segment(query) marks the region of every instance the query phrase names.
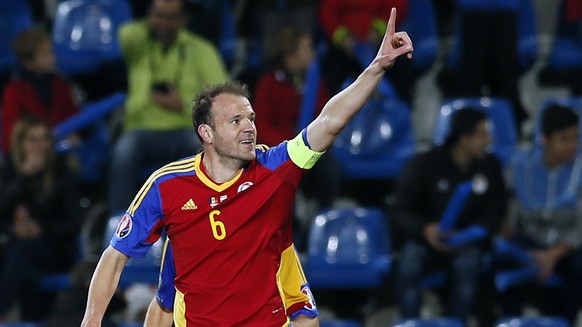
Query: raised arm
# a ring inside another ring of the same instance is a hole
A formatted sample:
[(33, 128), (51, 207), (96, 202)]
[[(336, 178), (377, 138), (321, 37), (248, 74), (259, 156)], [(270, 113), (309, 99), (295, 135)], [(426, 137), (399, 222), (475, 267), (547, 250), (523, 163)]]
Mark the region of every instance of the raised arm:
[(392, 8), (386, 32), (381, 45), (375, 58), (353, 83), (332, 98), (325, 106), (320, 114), (307, 128), (307, 139), (312, 150), (317, 151), (324, 151), (332, 144), (336, 136), (342, 131), (352, 118), (365, 104), (380, 82), (385, 72), (393, 65), (396, 58), (406, 54), (409, 60), (412, 56), (413, 47), (412, 42), (406, 32), (395, 32), (396, 9)]
[(104, 315), (110, 301), (117, 288), (121, 274), (129, 258), (125, 255), (114, 248), (109, 246), (103, 253), (92, 278), (84, 317), (81, 326), (84, 327), (100, 327)]

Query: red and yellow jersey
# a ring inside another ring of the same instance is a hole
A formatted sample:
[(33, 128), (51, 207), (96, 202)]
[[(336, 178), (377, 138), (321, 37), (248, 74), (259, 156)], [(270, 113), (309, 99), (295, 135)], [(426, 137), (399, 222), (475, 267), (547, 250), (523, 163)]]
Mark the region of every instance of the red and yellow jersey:
[[(291, 253), (289, 249), (284, 252), (281, 262), (281, 266), (278, 278), (280, 284), (287, 316), (294, 321), (299, 315), (303, 315), (313, 318), (319, 315), (314, 298), (304, 274), (302, 266), (296, 253)], [(156, 295), (157, 302), (167, 310), (173, 311), (176, 292), (174, 282), (176, 275), (171, 243), (166, 239), (164, 246), (160, 270), (158, 288)], [(305, 295), (309, 297), (305, 301)]]
[[(174, 309), (174, 319), (177, 326), (283, 326), (288, 324), (285, 302), (287, 298), (281, 286), (281, 268), (285, 269), (297, 258), (293, 248), (291, 219), (295, 194), (301, 177), (306, 169), (311, 168), (322, 154), (310, 150), (306, 143), (304, 131), (291, 141), (284, 142), (273, 148), (258, 147), (256, 159), (243, 168), (235, 178), (223, 184), (217, 184), (207, 175), (202, 164), (203, 153), (171, 163), (154, 172), (135, 197), (111, 241), (112, 247), (129, 256), (143, 256), (165, 229), (172, 244), (176, 274), (175, 285), (177, 291)], [(306, 294), (302, 302), (309, 300)]]

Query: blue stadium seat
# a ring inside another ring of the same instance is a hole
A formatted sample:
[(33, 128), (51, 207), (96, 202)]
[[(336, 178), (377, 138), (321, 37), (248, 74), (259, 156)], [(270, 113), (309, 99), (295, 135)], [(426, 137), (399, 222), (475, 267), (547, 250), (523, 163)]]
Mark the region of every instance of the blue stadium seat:
[(58, 291), (64, 289), (71, 287), (71, 282), (70, 277), (68, 273), (57, 273), (53, 274), (46, 274), (41, 277), (40, 286), (43, 291), (52, 292)]
[(506, 99), (485, 97), (483, 98), (459, 98), (447, 99), (444, 101), (437, 114), (433, 136), (433, 143), (437, 145), (442, 145), (447, 135), (452, 114), (457, 110), (465, 107), (469, 107), (480, 110), (486, 113), (490, 120), (492, 127), (492, 143), (489, 151), (498, 157), (502, 165), (506, 164), (517, 148), (518, 144), (518, 135), (511, 105)]
[[(135, 283), (145, 283), (154, 285), (158, 283), (158, 279), (163, 251), (163, 247), (165, 236), (161, 236), (151, 247), (144, 257), (140, 258), (130, 258), (121, 276), (119, 287), (124, 288)], [(106, 227), (103, 242), (103, 250), (107, 247), (116, 230), (122, 215), (110, 217)]]
[(320, 320), (319, 327), (362, 327), (363, 325), (359, 322), (355, 320)]
[(221, 30), (219, 42), (218, 47), (222, 57), (228, 68), (231, 66), (235, 58), (236, 53), (237, 41), (235, 15), (232, 5), (229, 1), (222, 1), (222, 5)]
[[(78, 114), (60, 123), (54, 127), (53, 131), (57, 145), (57, 151), (62, 152), (70, 152), (74, 153), (79, 162), (81, 180), (85, 182), (96, 182), (102, 179), (106, 169), (110, 141), (109, 136), (109, 129), (106, 118), (114, 110), (121, 108), (126, 100), (126, 93), (116, 93), (94, 102), (88, 103), (83, 106)], [(83, 129), (86, 135), (80, 144), (72, 147), (66, 139), (67, 136)]]
[(11, 48), (11, 43), (18, 34), (24, 30), (33, 26), (32, 15), (26, 1), (0, 1), (0, 73), (6, 74), (11, 72), (16, 65), (16, 59), (13, 54)]
[(565, 20), (566, 1), (562, 1), (561, 8), (556, 23), (553, 43), (551, 49), (547, 62), (548, 68), (561, 70), (571, 68), (582, 68), (582, 45), (581, 41), (582, 35), (578, 22), (569, 22)]
[(364, 107), (353, 119), (335, 141), (332, 147), (333, 154), (340, 164), (347, 177), (354, 179), (390, 179), (395, 177), (399, 174), (407, 160), (416, 153), (416, 144), (411, 119), (411, 110), (405, 102), (394, 100), (389, 97), (381, 95), (371, 98)]
[(100, 66), (104, 62), (121, 58), (121, 51), (119, 46), (117, 33), (120, 25), (132, 19), (131, 7), (125, 0), (66, 0), (59, 3), (55, 16), (52, 36), (57, 63), (57, 67), (62, 71), (71, 75), (96, 72)]
[(382, 211), (377, 208), (369, 207), (367, 208), (345, 208), (328, 210), (316, 216), (311, 225), (307, 243), (308, 252), (305, 264), (305, 272), (311, 286), (315, 288), (368, 288), (377, 287), (382, 284), (385, 274), (390, 270), (391, 264), (389, 238), (386, 219)]
[(402, 320), (393, 325), (393, 327), (464, 327), (463, 323), (459, 320), (454, 318), (427, 318), (425, 319), (414, 319)]
[[(537, 268), (527, 250), (501, 237), (495, 237), (493, 244), (494, 255), (505, 260), (509, 259), (516, 263), (520, 263), (521, 267), (504, 270), (499, 270), (495, 272), (495, 284), (498, 292), (503, 292), (511, 287), (530, 282), (538, 282), (537, 277), (539, 274), (539, 268)], [(562, 284), (559, 276), (554, 274), (540, 284), (545, 287), (556, 287)]]
[[(517, 48), (519, 65), (521, 70), (524, 71), (531, 67), (537, 58), (540, 40), (539, 40), (537, 28), (537, 19), (533, 1), (529, 0), (520, 0), (520, 7), (518, 15), (518, 43)], [(461, 51), (463, 47), (460, 36), (461, 31), (460, 24), (460, 18), (461, 12), (459, 12), (455, 18), (456, 22), (455, 34), (453, 36), (453, 45), (446, 59), (446, 68), (455, 70), (460, 68)]]
[(569, 327), (568, 323), (565, 319), (558, 317), (549, 317), (541, 316), (539, 317), (526, 317), (506, 318), (500, 319), (495, 325), (495, 327)]
[(554, 42), (547, 63), (549, 68), (559, 69), (578, 68), (582, 67), (582, 45), (580, 42), (579, 38), (572, 38), (564, 36), (559, 36), (554, 39)]
[(432, 1), (428, 0), (408, 0), (408, 13), (401, 25), (400, 29), (406, 31), (410, 36), (414, 43), (414, 53), (412, 61), (413, 66), (420, 71), (425, 71), (429, 69), (436, 60), (438, 49), (438, 37), (436, 16)]

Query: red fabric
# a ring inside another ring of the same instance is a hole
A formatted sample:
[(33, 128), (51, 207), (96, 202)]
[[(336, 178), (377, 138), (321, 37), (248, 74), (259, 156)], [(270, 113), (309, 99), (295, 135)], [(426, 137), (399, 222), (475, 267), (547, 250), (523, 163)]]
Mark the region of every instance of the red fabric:
[[(291, 139), (297, 135), (297, 126), (303, 95), (287, 80), (282, 78), (283, 72), (275, 70), (263, 75), (257, 83), (254, 94), (253, 107), (256, 113), (256, 119), (255, 123), (258, 131), (257, 139), (258, 143), (262, 143), (270, 146), (274, 146), (282, 141)], [(314, 114), (314, 118), (321, 110), (329, 98), (327, 88), (322, 81), (318, 89), (318, 97)]]
[(574, 22), (582, 20), (582, 0), (566, 0), (565, 17), (566, 21), (570, 22)]
[(32, 116), (46, 120), (51, 126), (55, 125), (78, 112), (78, 108), (74, 103), (72, 93), (70, 87), (64, 80), (59, 77), (55, 76), (52, 82), (52, 98), (51, 105), (48, 107), (43, 103), (31, 83), (21, 79), (14, 80), (7, 84), (4, 91), (2, 107), (2, 149), (6, 154), (10, 149), (10, 136), (13, 128), (17, 121), (23, 117)]
[(331, 39), (336, 29), (341, 26), (347, 27), (353, 35), (357, 37), (359, 41), (363, 41), (367, 40), (372, 23), (374, 19), (379, 19), (387, 22), (390, 14), (390, 8), (394, 6), (397, 10), (397, 25), (402, 22), (406, 16), (408, 7), (407, 0), (322, 0), (320, 8), (320, 22), (327, 36)]
[[(240, 176), (228, 183), (217, 185), (202, 171), (202, 154), (198, 155), (193, 166), (184, 163), (173, 173), (171, 167), (160, 174), (154, 183), (150, 183), (151, 189), (143, 189), (146, 193), (136, 205), (133, 220), (133, 227), (125, 239), (116, 239), (114, 246), (125, 254), (145, 245), (139, 233), (155, 231), (150, 227), (163, 216), (172, 246), (176, 271), (175, 287), (184, 295), (186, 326), (252, 326), (281, 327), (286, 320), (284, 304), (279, 291), (276, 277), (281, 265), (283, 252), (293, 246), (291, 215), (293, 211), (293, 201), (299, 182), (305, 171), (293, 164), (289, 158), (286, 145), (282, 145), (265, 152), (257, 151), (257, 159), (251, 161)], [(196, 205), (196, 209), (180, 209), (190, 200)]]

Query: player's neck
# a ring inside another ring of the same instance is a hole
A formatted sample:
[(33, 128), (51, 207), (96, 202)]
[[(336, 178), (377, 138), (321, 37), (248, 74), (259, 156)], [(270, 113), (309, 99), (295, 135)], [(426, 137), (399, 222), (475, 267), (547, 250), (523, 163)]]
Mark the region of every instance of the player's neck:
[(230, 159), (210, 153), (205, 151), (202, 162), (204, 169), (206, 173), (215, 183), (220, 184), (230, 181), (238, 175), (243, 166), (239, 160)]

